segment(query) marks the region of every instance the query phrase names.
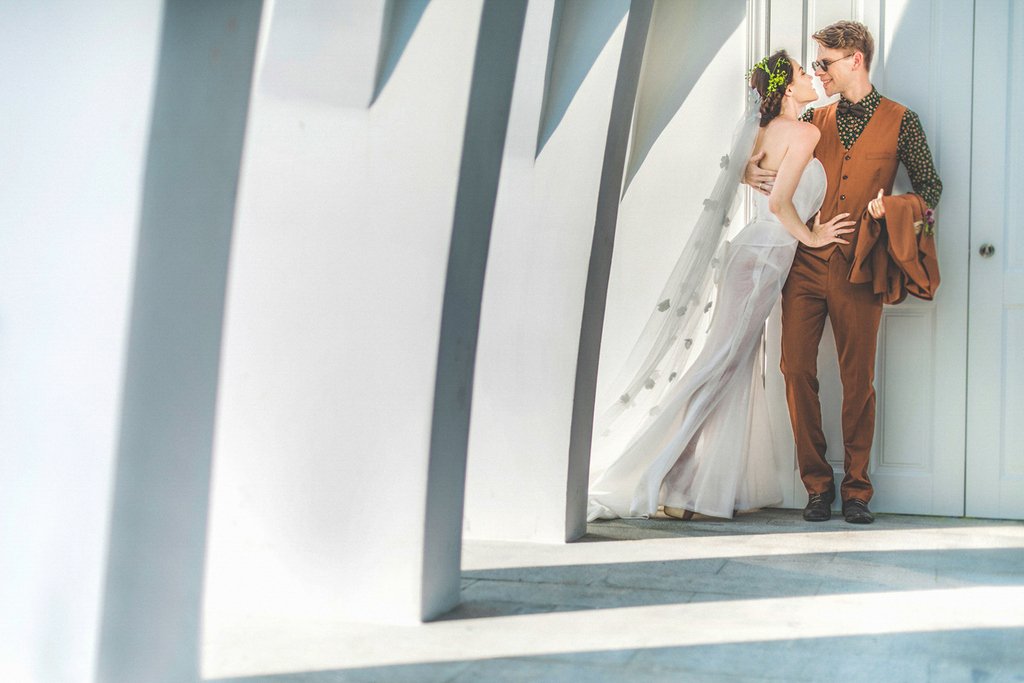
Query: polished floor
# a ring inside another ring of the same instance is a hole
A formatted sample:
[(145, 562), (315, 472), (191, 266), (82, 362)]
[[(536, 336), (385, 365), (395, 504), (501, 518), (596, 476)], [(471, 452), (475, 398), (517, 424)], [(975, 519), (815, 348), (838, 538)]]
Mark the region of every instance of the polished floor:
[(583, 541), (562, 546), (498, 542), (469, 542), (464, 546), (462, 604), (442, 620), (418, 626), (387, 626), (331, 622), (289, 624), (257, 618), (219, 626), (205, 635), (204, 676), (219, 683), (548, 681), (936, 681), (1024, 681), (1024, 522), (883, 515), (871, 526), (848, 525), (839, 518), (820, 524), (805, 523), (797, 510), (766, 510), (727, 521), (698, 517), (690, 523), (663, 518), (594, 523)]

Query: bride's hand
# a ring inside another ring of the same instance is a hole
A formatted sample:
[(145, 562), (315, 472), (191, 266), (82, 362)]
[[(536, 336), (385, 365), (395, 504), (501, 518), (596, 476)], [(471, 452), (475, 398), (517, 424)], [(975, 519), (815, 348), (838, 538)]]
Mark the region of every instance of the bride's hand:
[(832, 243), (849, 244), (846, 240), (839, 236), (854, 232), (854, 228), (850, 227), (856, 225), (856, 221), (848, 221), (842, 220), (850, 215), (849, 213), (840, 213), (825, 223), (820, 222), (821, 212), (816, 215), (811, 237), (811, 242), (807, 245), (813, 248), (822, 247)]
[(743, 182), (760, 193), (766, 196), (770, 194), (776, 177), (776, 172), (760, 168), (759, 163), (766, 153), (761, 152), (749, 158), (744, 173)]

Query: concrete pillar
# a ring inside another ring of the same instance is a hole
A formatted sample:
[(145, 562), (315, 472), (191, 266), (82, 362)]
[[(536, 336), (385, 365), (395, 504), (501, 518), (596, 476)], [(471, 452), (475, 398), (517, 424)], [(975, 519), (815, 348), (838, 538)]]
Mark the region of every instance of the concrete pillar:
[(109, 541), (97, 678), (103, 682), (194, 681), (199, 678), (200, 615), (212, 444), (227, 266), (261, 5), (250, 0), (166, 0), (164, 8), (156, 84), (142, 196)]
[(440, 614), (457, 605), (461, 581), (461, 548), (468, 441), (484, 280), (518, 59), (527, 5), (526, 0), (486, 0), (479, 30), (461, 160), (441, 324), (427, 484), (426, 534), (423, 567), (423, 619)]
[[(307, 623), (318, 618), (416, 623), (449, 610), (458, 600), (463, 480), (480, 293), (525, 2), (436, 0), (418, 3), (349, 3), (336, 11), (381, 16), (373, 40), (360, 37), (366, 54), (330, 52), (335, 22), (318, 20), (316, 4), (275, 2), (255, 89), (230, 275), (218, 416), (206, 609), (208, 643), (244, 651), (246, 620), (253, 615)], [(330, 83), (338, 79), (374, 93), (371, 106), (338, 97)], [(278, 60), (293, 62), (285, 85)], [(329, 46), (326, 54), (302, 49), (308, 43)], [(365, 89), (368, 72), (377, 80)]]
[(470, 537), (563, 542), (585, 533), (585, 512), (593, 400), (604, 293), (635, 96), (651, 12), (651, 1), (623, 2), (531, 2), (513, 105), (486, 283), (471, 430), (465, 530)]

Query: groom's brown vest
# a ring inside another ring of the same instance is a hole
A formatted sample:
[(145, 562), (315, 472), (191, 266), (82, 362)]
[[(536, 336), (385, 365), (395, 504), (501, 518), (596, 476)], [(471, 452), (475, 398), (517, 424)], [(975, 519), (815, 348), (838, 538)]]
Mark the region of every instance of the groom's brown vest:
[[(865, 128), (849, 150), (845, 149), (838, 135), (835, 104), (812, 111), (812, 122), (821, 132), (821, 137), (813, 155), (823, 163), (827, 178), (827, 189), (821, 208), (821, 221), (826, 222), (838, 213), (847, 212), (852, 215), (846, 220), (859, 220), (868, 203), (877, 196), (879, 189), (884, 189), (886, 195), (891, 194), (898, 166), (897, 145), (901, 124), (906, 107), (883, 97)], [(827, 260), (835, 247), (839, 247), (848, 261), (852, 261), (857, 233), (853, 233), (853, 239), (849, 245), (831, 245), (818, 249), (809, 249), (801, 243), (800, 248)]]

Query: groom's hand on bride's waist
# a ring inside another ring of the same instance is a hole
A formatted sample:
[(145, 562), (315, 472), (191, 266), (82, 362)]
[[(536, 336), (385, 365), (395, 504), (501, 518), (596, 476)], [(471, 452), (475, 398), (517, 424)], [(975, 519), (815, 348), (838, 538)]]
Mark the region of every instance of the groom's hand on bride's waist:
[(743, 177), (743, 182), (762, 194), (769, 195), (774, 184), (776, 173), (777, 172), (763, 169), (758, 165), (765, 155), (763, 151), (749, 158)]

